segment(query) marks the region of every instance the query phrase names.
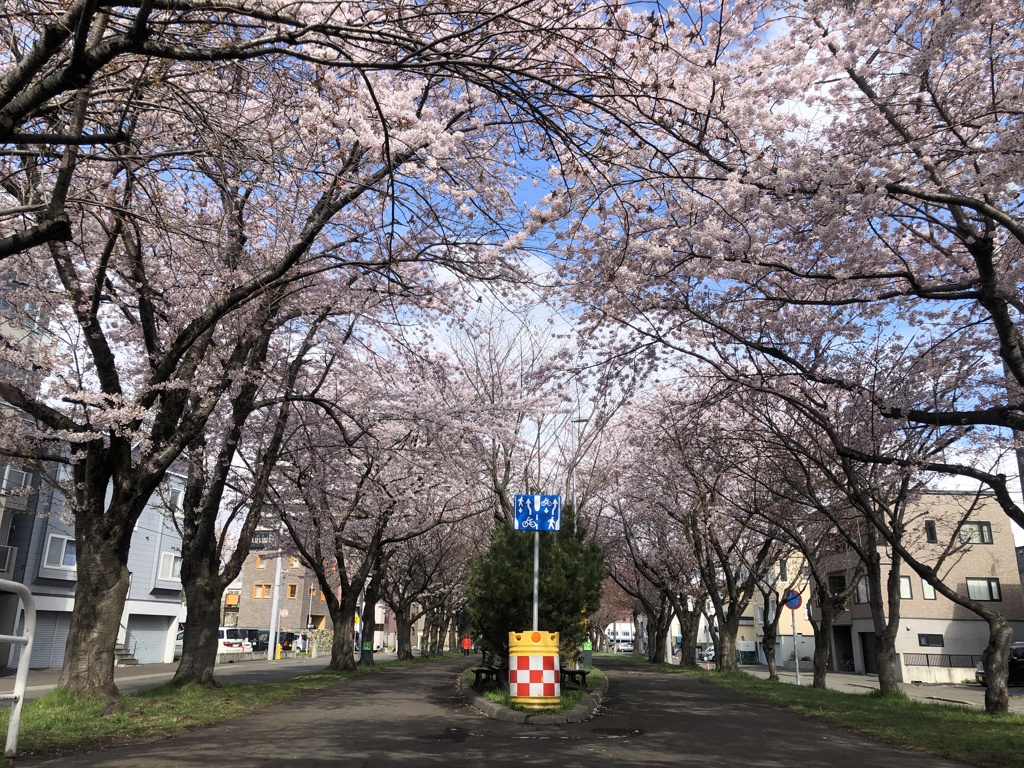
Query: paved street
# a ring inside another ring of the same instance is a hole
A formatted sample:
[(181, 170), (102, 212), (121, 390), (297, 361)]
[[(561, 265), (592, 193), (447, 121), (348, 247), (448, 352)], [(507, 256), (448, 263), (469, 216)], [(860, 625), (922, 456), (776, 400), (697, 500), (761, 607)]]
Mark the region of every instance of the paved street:
[(594, 719), (586, 723), (551, 726), (523, 725), (492, 721), (462, 702), (456, 677), (467, 661), (461, 658), (382, 670), (225, 723), (161, 741), (48, 760), (19, 758), (18, 766), (103, 766), (113, 768), (162, 768), (233, 764), (252, 766), (358, 766), (485, 765), (489, 768), (532, 766), (586, 766), (590, 768), (636, 766), (672, 766), (846, 768), (951, 768), (959, 764), (899, 750), (683, 676), (665, 675), (615, 659), (600, 660), (611, 682), (605, 704)]
[[(324, 668), (329, 660), (323, 657), (315, 659), (302, 657), (270, 661), (264, 660), (221, 663), (216, 666), (216, 676), (222, 683), (251, 683), (286, 679)], [(178, 666), (177, 662), (165, 664), (152, 664), (115, 668), (115, 681), (122, 692), (129, 693), (152, 688), (171, 680)], [(61, 668), (30, 670), (25, 700), (36, 699), (56, 687)], [(0, 693), (12, 692), (14, 688), (15, 670), (9, 670), (0, 679)], [(377, 653), (374, 658), (381, 662), (395, 659), (395, 654)]]

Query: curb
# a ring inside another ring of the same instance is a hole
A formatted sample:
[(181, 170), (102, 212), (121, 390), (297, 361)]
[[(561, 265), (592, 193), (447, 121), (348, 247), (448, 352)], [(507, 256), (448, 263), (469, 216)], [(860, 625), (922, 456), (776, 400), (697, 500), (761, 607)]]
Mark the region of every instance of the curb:
[(579, 723), (591, 719), (604, 697), (608, 684), (608, 674), (602, 671), (599, 685), (587, 695), (581, 703), (571, 711), (560, 713), (531, 714), (510, 709), (499, 704), (488, 700), (479, 694), (470, 686), (466, 686), (463, 677), (464, 670), (460, 670), (458, 677), (459, 689), (466, 703), (481, 712), (489, 718), (504, 722), (538, 725), (557, 725), (569, 723)]

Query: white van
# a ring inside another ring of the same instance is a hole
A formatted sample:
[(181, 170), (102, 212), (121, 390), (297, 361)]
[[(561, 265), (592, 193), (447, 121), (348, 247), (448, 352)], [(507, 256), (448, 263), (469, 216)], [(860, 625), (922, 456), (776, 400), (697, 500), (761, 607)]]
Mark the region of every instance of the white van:
[(235, 627), (220, 627), (218, 631), (219, 642), (218, 643), (218, 654), (225, 654), (242, 653), (244, 650), (243, 638), (240, 630)]

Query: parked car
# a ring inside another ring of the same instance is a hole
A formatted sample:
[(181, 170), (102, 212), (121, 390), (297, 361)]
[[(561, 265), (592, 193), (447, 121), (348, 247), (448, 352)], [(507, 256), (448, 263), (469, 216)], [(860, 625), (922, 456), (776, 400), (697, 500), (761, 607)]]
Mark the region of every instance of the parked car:
[[(282, 632), (284, 631), (278, 633), (278, 643), (283, 651), (292, 650), (295, 644), (296, 634), (293, 632)], [(269, 631), (268, 636), (269, 638)]]
[(243, 640), (240, 630), (236, 627), (219, 627), (218, 632), (218, 654), (225, 654), (242, 653), (244, 650)]
[(269, 631), (246, 628), (239, 628), (243, 638), (243, 642), (247, 644), (247, 650), (254, 652), (263, 652), (267, 650), (268, 644)]
[(619, 642), (618, 651), (624, 653), (632, 653), (634, 650), (634, 642), (630, 641)]
[(714, 661), (715, 657), (715, 649), (712, 647), (706, 649), (702, 652), (698, 653), (698, 659), (702, 661)]
[[(1024, 642), (1017, 642), (1012, 644), (1010, 651), (1009, 664), (1008, 685), (1017, 685), (1024, 684)], [(975, 676), (978, 683), (983, 686), (987, 686), (986, 674), (982, 664), (979, 662), (976, 666)]]
[(178, 630), (176, 637), (174, 656), (175, 661), (176, 660), (180, 659), (183, 653), (183, 640), (184, 630)]

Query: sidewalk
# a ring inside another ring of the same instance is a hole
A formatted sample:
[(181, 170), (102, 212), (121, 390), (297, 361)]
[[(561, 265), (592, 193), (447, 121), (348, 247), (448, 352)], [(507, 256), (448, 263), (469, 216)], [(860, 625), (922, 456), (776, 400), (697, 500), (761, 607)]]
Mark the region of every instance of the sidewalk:
[[(984, 709), (985, 690), (981, 685), (924, 684), (900, 683), (900, 687), (910, 698), (921, 701), (953, 704)], [(831, 672), (827, 674), (826, 682), (829, 689), (850, 693), (867, 693), (878, 688), (877, 676)], [(1010, 687), (1009, 712), (1017, 714), (1024, 714), (1024, 687)], [(768, 667), (764, 665), (744, 665), (739, 668), (750, 674), (766, 679), (768, 675)], [(813, 675), (808, 662), (808, 667), (800, 670), (800, 684), (810, 686), (813, 680)], [(796, 684), (796, 674), (794, 670), (779, 669), (780, 680)]]
[[(223, 663), (216, 665), (215, 676), (225, 683), (249, 683), (285, 679), (322, 669), (329, 664), (330, 658), (329, 654), (315, 658), (303, 657), (270, 661), (264, 659)], [(115, 667), (114, 679), (121, 692), (135, 692), (159, 686), (171, 680), (179, 664), (175, 662), (163, 664), (146, 664), (128, 667)], [(30, 670), (26, 690), (26, 700), (33, 700), (56, 688), (61, 668)], [(0, 673), (0, 693), (13, 693), (16, 670), (8, 669)], [(376, 653), (375, 660), (379, 662), (394, 660), (395, 654)]]

